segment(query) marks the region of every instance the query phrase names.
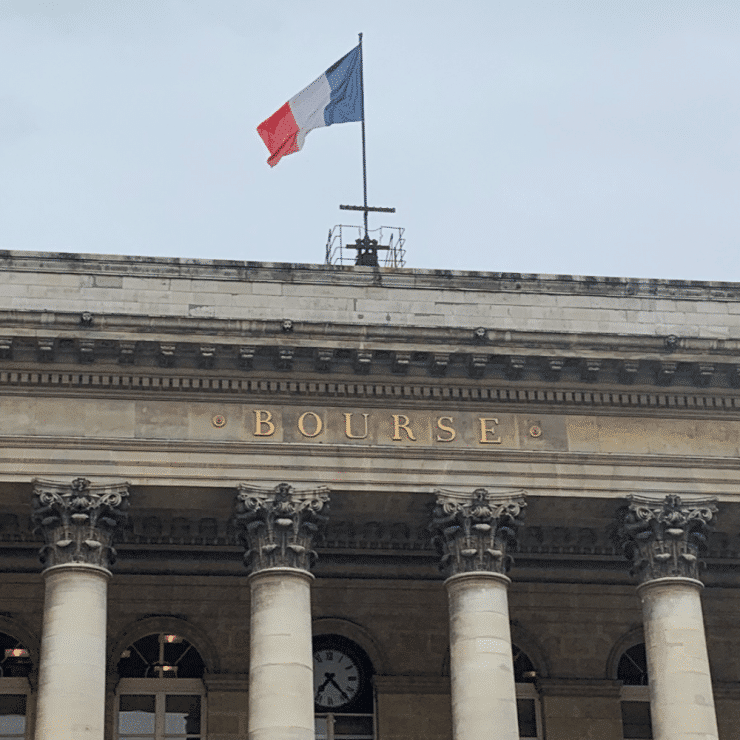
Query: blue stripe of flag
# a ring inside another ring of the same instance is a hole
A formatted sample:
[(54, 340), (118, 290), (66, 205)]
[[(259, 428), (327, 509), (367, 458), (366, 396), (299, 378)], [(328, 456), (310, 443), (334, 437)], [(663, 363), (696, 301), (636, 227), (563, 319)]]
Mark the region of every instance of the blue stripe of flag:
[(361, 88), (361, 72), (360, 49), (359, 45), (326, 70), (325, 74), (331, 90), (331, 98), (324, 111), (324, 121), (327, 126), (337, 123), (359, 121), (363, 120), (363, 112)]

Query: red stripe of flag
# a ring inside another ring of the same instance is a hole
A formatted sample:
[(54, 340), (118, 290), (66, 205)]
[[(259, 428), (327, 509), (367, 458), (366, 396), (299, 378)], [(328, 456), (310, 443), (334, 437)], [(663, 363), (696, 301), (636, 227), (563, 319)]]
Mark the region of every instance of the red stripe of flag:
[(288, 102), (258, 126), (257, 131), (267, 147), (271, 155), (266, 162), (273, 168), (282, 157), (299, 150), (296, 139), (299, 129)]

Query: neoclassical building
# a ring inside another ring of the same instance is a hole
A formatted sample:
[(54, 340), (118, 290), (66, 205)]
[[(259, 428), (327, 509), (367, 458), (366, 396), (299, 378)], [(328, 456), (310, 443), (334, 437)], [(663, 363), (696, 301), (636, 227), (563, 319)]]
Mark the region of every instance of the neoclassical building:
[(0, 254), (0, 597), (0, 740), (620, 740), (737, 740), (740, 736), (740, 321), (740, 284), (11, 252)]

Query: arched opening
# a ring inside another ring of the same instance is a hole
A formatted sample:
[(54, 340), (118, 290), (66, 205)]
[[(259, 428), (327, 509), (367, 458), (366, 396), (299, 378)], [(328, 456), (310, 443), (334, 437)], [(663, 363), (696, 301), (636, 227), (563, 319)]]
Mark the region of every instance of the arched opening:
[(193, 645), (180, 635), (173, 633), (158, 633), (148, 635), (137, 640), (122, 652), (118, 664), (118, 676), (124, 678), (202, 678), (205, 668), (203, 659)]
[(541, 740), (542, 736), (542, 723), (539, 696), (534, 685), (538, 672), (533, 662), (527, 654), (513, 643), (512, 652), (516, 690), (517, 713), (518, 717), (519, 735), (522, 740), (526, 739)]
[(117, 707), (116, 737), (121, 740), (198, 740), (205, 735), (205, 689), (202, 679), (206, 666), (196, 647), (175, 630), (148, 634), (134, 641), (120, 653), (117, 665), (117, 672), (120, 678), (116, 693)]
[(648, 686), (648, 680), (647, 663), (645, 643), (638, 643), (624, 651), (619, 660), (617, 668), (617, 678), (622, 681), (625, 686)]
[(314, 703), (316, 740), (373, 740), (375, 731), (375, 718), (372, 679), (374, 672), (373, 666), (366, 652), (356, 643), (344, 636), (333, 634), (322, 634), (314, 637), (313, 646), (314, 674)]
[(649, 738), (653, 738), (651, 721), (646, 650), (644, 642), (640, 642), (630, 646), (622, 652), (617, 664), (617, 679), (623, 682), (620, 694), (623, 731), (623, 737), (628, 740)]
[(28, 722), (30, 685), (28, 679), (33, 670), (31, 652), (27, 645), (13, 636), (5, 633), (0, 633), (0, 739), (24, 740), (29, 731)]

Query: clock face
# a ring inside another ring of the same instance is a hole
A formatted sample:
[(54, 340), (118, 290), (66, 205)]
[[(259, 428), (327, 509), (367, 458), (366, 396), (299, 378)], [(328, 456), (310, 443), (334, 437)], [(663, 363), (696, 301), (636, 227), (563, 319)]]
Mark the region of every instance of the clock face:
[(361, 677), (358, 664), (343, 651), (333, 648), (322, 648), (314, 652), (314, 696), (316, 705), (328, 711), (342, 707), (350, 703), (355, 697), (360, 687)]

